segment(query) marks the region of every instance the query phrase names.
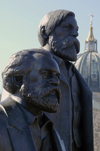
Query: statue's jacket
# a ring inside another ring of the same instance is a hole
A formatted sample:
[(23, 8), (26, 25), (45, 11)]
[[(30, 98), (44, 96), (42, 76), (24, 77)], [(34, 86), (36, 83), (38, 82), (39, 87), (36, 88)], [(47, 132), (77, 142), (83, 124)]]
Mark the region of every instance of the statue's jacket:
[[(73, 137), (77, 149), (81, 147), (81, 151), (93, 151), (93, 126), (92, 107), (92, 93), (90, 89), (85, 81), (81, 75), (71, 62), (70, 62), (66, 60), (64, 61), (60, 58), (54, 55), (53, 56), (54, 58), (57, 62), (59, 66), (61, 74), (60, 81), (61, 97), (61, 101), (60, 103), (58, 112), (54, 114), (47, 114), (54, 123), (56, 129), (59, 133), (61, 137), (62, 140), (64, 140), (64, 143), (67, 151), (72, 151), (72, 143)], [(80, 113), (81, 113), (80, 122), (79, 126), (78, 124), (78, 121)], [(70, 78), (66, 75), (71, 71), (71, 75)], [(78, 92), (74, 89), (77, 88), (76, 84), (78, 84), (78, 86), (79, 92)], [(77, 81), (77, 83), (75, 83), (75, 78)]]
[[(32, 136), (32, 134), (30, 130), (29, 125), (21, 108), (18, 102), (15, 101), (11, 99), (6, 99), (0, 103), (0, 151), (37, 151), (34, 144), (34, 140)], [(56, 146), (56, 150), (59, 151), (65, 151), (65, 148), (63, 142), (60, 138), (60, 137), (55, 128), (53, 128), (52, 133), (52, 138)], [(42, 150), (45, 151), (49, 151), (44, 147)], [(47, 117), (45, 118), (48, 118), (45, 114), (43, 115)]]

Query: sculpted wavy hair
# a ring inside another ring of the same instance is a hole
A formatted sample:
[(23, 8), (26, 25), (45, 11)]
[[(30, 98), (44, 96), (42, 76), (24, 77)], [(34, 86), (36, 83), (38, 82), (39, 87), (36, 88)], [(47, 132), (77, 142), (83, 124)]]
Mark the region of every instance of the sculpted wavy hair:
[(45, 46), (48, 39), (48, 37), (52, 31), (53, 31), (56, 26), (60, 24), (61, 21), (65, 19), (67, 15), (71, 15), (75, 17), (75, 14), (73, 12), (65, 10), (54, 10), (56, 11), (52, 11), (45, 15), (42, 19), (39, 25), (38, 30), (38, 38), (41, 45), (41, 46)]

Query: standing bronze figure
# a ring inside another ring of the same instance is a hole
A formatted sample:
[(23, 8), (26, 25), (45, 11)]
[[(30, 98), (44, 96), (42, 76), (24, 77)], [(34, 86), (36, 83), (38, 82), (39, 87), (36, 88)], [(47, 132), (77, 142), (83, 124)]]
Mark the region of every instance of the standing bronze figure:
[(17, 54), (12, 55), (8, 63), (2, 73), (3, 81), (3, 85), (6, 91), (8, 91), (10, 94), (8, 98), (0, 103), (0, 151), (56, 151), (65, 151), (64, 144), (56, 130), (53, 126), (53, 122), (42, 112), (44, 111), (52, 113), (57, 112), (60, 101), (60, 92), (59, 83), (60, 73), (58, 64), (48, 52), (38, 49), (34, 49), (30, 50), (25, 50), (15, 53)]
[(77, 70), (74, 66), (70, 61), (76, 61), (77, 57), (77, 53), (79, 53), (80, 49), (80, 44), (77, 38), (78, 34), (78, 26), (75, 18), (75, 14), (72, 12), (65, 10), (56, 10), (51, 12), (50, 12), (44, 16), (39, 25), (38, 32), (38, 38), (42, 48), (51, 53), (55, 59), (57, 61), (60, 68), (61, 76), (60, 82), (61, 94), (61, 103), (59, 109), (59, 111), (54, 115), (49, 115), (50, 117), (53, 121), (57, 130), (64, 141), (66, 148), (66, 150), (71, 151), (93, 151), (93, 133), (92, 112), (92, 93), (85, 81)]

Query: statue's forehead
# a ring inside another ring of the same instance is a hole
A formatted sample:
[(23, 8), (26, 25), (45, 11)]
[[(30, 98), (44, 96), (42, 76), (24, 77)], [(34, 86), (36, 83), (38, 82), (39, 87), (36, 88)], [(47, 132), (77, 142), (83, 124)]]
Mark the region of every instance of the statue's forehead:
[(34, 56), (36, 60), (36, 62), (35, 66), (37, 70), (46, 69), (47, 69), (50, 70), (48, 69), (53, 70), (58, 70), (56, 71), (60, 72), (59, 69), (59, 67), (56, 61), (51, 57), (47, 56), (43, 54), (37, 54)]
[(77, 22), (74, 16), (70, 15), (66, 16), (67, 17), (63, 20), (62, 20), (60, 24), (62, 25), (65, 24), (70, 24), (74, 25), (75, 24), (76, 26)]

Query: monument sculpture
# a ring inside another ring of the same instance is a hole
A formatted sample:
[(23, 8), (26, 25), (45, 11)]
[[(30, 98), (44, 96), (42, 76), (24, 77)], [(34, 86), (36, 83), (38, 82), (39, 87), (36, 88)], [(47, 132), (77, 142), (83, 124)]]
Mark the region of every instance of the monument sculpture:
[(26, 50), (20, 51), (12, 55), (8, 63), (2, 73), (4, 89), (10, 93), (9, 97), (5, 100), (0, 103), (0, 151), (57, 151), (65, 151), (64, 144), (56, 130), (53, 126), (53, 122), (42, 112), (44, 111), (52, 113), (57, 112), (60, 101), (60, 93), (59, 84), (60, 80), (59, 79), (60, 75), (59, 66), (50, 53), (40, 49), (32, 49), (30, 50)]
[(53, 57), (57, 62), (59, 66), (61, 74), (60, 82), (61, 94), (61, 102), (60, 107), (58, 112), (54, 114), (48, 114), (53, 121), (55, 125), (55, 127), (64, 141), (66, 148), (66, 150), (71, 151), (93, 151), (93, 133), (92, 112), (92, 93), (85, 81), (74, 66), (70, 61), (76, 61), (77, 57), (77, 53), (79, 53), (80, 49), (80, 44), (77, 38), (78, 34), (78, 26), (75, 18), (75, 14), (72, 12), (65, 10), (56, 10), (51, 12), (50, 12), (44, 16), (39, 25), (38, 32), (38, 38), (41, 45), (43, 49), (51, 53)]

